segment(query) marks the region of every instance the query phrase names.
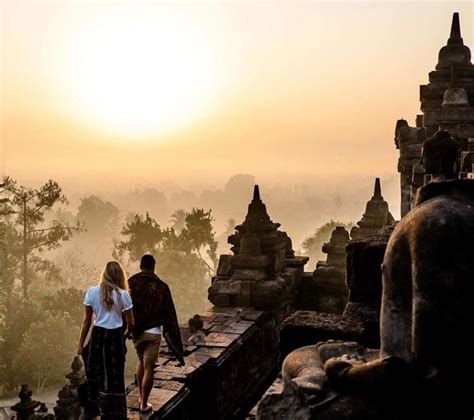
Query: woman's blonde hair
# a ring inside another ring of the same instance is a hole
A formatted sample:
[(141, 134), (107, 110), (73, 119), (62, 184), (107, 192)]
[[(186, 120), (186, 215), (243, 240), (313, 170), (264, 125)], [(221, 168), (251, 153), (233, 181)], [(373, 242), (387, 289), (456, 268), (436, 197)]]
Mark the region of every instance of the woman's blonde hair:
[(106, 306), (107, 310), (111, 310), (114, 305), (113, 295), (113, 291), (116, 291), (120, 302), (121, 300), (121, 290), (128, 290), (128, 283), (123, 269), (120, 263), (116, 261), (109, 261), (106, 265), (103, 271), (99, 285), (101, 290), (101, 295), (102, 303)]

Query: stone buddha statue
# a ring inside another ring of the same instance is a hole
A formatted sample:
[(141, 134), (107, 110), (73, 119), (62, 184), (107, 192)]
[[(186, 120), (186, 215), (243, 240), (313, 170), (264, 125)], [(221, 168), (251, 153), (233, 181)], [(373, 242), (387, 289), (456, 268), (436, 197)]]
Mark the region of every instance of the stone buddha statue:
[(432, 175), (431, 182), (438, 182), (457, 178), (457, 173), (456, 162), (458, 151), (458, 145), (452, 138), (448, 132), (444, 130), (440, 130), (432, 137), (428, 139), (423, 143), (421, 161), (426, 173)]
[(381, 347), (380, 352), (364, 348), (356, 343), (328, 342), (301, 348), (290, 354), (284, 362), (282, 373), (285, 386), (281, 401), (290, 398), (308, 408), (307, 415), (299, 418), (330, 419), (404, 419), (411, 418), (448, 419), (472, 419), (474, 415), (474, 403), (471, 398), (471, 388), (468, 384), (474, 373), (473, 365), (467, 356), (472, 349), (471, 340), (465, 336), (470, 333), (474, 316), (471, 309), (474, 287), (474, 180), (460, 180), (455, 178), (454, 167), (457, 155), (456, 143), (447, 132), (439, 132), (424, 142), (422, 160), (426, 171), (432, 174), (434, 180), (418, 190), (415, 206), (397, 225), (389, 240), (382, 267), (382, 280), (383, 286), (380, 322)]

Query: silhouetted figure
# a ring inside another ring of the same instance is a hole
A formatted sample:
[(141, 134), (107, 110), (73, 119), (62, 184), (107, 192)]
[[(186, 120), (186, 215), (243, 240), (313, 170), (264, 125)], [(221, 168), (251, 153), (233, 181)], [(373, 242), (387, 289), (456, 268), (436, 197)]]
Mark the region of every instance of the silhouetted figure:
[(152, 255), (143, 255), (140, 265), (141, 272), (136, 274), (129, 279), (130, 291), (134, 306), (133, 310), (135, 322), (135, 327), (133, 331), (133, 341), (138, 357), (136, 374), (140, 396), (140, 411), (144, 413), (153, 410), (148, 400), (153, 384), (154, 367), (158, 358), (162, 334), (163, 334), (169, 346), (180, 362), (184, 364), (182, 343), (175, 308), (169, 287), (154, 273), (156, 261)]
[(84, 350), (84, 343), (94, 318), (94, 324), (86, 351), (85, 366), (89, 402), (97, 405), (102, 420), (127, 419), (127, 413), (124, 373), (125, 355), (125, 344), (123, 324), (123, 314), (125, 314), (127, 325), (125, 337), (134, 326), (131, 297), (127, 291), (127, 280), (120, 264), (114, 260), (107, 263), (98, 286), (90, 287), (84, 297), (85, 315), (78, 346), (77, 354), (82, 354)]

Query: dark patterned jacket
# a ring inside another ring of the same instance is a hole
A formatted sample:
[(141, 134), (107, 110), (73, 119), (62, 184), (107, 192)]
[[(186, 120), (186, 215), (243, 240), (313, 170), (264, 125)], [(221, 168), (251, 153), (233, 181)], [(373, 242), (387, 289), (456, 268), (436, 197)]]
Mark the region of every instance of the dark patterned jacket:
[(133, 311), (135, 326), (133, 333), (136, 336), (148, 329), (161, 326), (163, 330), (163, 335), (172, 351), (180, 362), (184, 364), (183, 354), (184, 352), (174, 304), (170, 290), (167, 284), (160, 279), (156, 274), (149, 272), (140, 272), (129, 278), (129, 287), (133, 305)]

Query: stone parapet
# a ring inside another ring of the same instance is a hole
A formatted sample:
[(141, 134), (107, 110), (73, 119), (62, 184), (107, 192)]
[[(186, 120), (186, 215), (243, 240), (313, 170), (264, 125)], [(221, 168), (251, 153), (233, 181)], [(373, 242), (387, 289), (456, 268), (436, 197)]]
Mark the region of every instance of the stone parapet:
[[(200, 317), (204, 322), (203, 331), (207, 334), (204, 339), (194, 344), (185, 345), (185, 366), (180, 366), (164, 343), (161, 350), (155, 373), (154, 387), (151, 394), (150, 401), (154, 408), (151, 418), (194, 419), (225, 419), (237, 417), (242, 413), (249, 410), (257, 400), (263, 390), (275, 378), (278, 361), (280, 324), (290, 314), (286, 312), (266, 312), (244, 307), (224, 308), (214, 307)], [(138, 390), (134, 389), (128, 396), (129, 419), (139, 418), (138, 405)], [(182, 342), (186, 343), (190, 332), (182, 328)]]

